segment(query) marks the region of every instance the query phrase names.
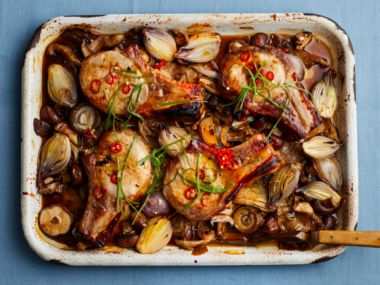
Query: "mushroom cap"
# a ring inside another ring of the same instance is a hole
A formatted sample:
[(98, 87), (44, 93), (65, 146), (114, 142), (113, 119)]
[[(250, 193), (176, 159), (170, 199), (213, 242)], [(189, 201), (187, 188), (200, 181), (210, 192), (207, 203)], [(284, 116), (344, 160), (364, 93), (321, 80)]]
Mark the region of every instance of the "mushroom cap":
[(82, 134), (88, 132), (90, 127), (94, 129), (98, 128), (101, 122), (101, 117), (99, 111), (89, 103), (81, 103), (72, 110), (70, 114), (70, 125), (75, 132)]
[(234, 221), (232, 217), (224, 214), (220, 214), (222, 215), (217, 215), (212, 218), (210, 222), (212, 226), (214, 226), (218, 223), (226, 223), (228, 227), (232, 227), (234, 225)]
[(43, 232), (45, 234), (50, 237), (54, 237), (61, 236), (67, 234), (70, 230), (73, 223), (73, 219), (72, 215), (67, 208), (62, 205), (58, 204), (52, 204), (54, 205), (47, 206), (41, 209), (39, 216), (39, 224), (40, 228)]
[(233, 217), (235, 223), (234, 224), (235, 228), (239, 231), (247, 234), (252, 233), (258, 229), (262, 222), (263, 222), (261, 218), (258, 210), (253, 207), (249, 206), (243, 206), (241, 207), (240, 207), (234, 212)]
[(198, 129), (200, 134), (202, 138), (205, 143), (211, 146), (216, 147), (218, 146), (218, 143), (214, 126), (213, 120), (211, 116), (207, 116), (202, 119), (198, 125)]

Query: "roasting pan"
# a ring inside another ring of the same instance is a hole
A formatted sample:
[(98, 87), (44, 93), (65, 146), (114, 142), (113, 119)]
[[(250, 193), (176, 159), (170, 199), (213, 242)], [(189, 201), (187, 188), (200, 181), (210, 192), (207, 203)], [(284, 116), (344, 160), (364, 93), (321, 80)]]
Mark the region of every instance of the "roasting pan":
[(42, 139), (34, 133), (33, 118), (38, 118), (41, 105), (42, 73), (42, 60), (45, 49), (65, 29), (73, 27), (91, 28), (106, 33), (115, 33), (145, 26), (157, 27), (164, 29), (183, 29), (190, 33), (209, 31), (217, 32), (223, 35), (241, 34), (240, 35), (262, 32), (294, 34), (302, 30), (310, 31), (325, 42), (331, 47), (334, 65), (337, 72), (336, 86), (338, 91), (339, 101), (337, 119), (344, 145), (339, 151), (338, 155), (343, 171), (343, 187), (341, 195), (348, 200), (340, 213), (339, 229), (352, 231), (356, 229), (358, 217), (358, 171), (357, 148), (357, 128), (355, 90), (355, 64), (353, 48), (349, 38), (345, 31), (331, 19), (315, 14), (178, 14), (156, 15), (121, 15), (58, 17), (45, 22), (36, 31), (26, 51), (22, 75), (22, 134), (21, 157), (21, 206), (23, 231), (26, 239), (32, 249), (42, 258), (50, 262), (69, 265), (152, 265), (266, 265), (307, 264), (327, 261), (342, 253), (347, 247), (321, 245), (310, 251), (304, 252), (279, 250), (274, 247), (252, 247), (210, 246), (207, 254), (192, 257), (191, 252), (170, 245), (157, 253), (149, 255), (143, 255), (131, 249), (112, 248), (80, 252), (65, 249), (65, 245), (56, 242), (44, 236), (38, 228), (38, 215), (42, 203), (36, 183), (37, 171), (37, 160)]

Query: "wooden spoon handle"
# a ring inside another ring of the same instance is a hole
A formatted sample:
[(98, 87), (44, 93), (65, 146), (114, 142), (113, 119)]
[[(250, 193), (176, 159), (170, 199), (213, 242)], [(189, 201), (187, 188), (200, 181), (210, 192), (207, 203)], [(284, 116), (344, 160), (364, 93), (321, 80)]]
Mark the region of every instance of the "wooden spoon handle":
[(368, 231), (335, 231), (337, 230), (332, 231), (320, 230), (318, 238), (318, 234), (312, 234), (311, 237), (314, 241), (325, 244), (342, 245), (353, 246), (376, 247), (380, 247), (380, 232)]

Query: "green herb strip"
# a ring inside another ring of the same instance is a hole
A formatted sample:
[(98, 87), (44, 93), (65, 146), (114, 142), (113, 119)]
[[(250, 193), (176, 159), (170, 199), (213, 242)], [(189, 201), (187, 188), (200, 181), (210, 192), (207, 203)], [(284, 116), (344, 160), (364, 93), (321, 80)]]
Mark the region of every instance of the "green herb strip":
[(178, 149), (169, 149), (170, 146), (179, 142), (181, 142), (186, 138), (184, 137), (188, 135), (192, 136), (194, 134), (186, 134), (176, 141), (169, 144), (165, 145), (158, 149), (154, 149), (153, 152), (136, 163), (140, 165), (144, 163), (150, 158), (154, 169), (154, 176), (152, 184), (147, 191), (139, 200), (140, 201), (145, 198), (145, 200), (143, 204), (137, 212), (138, 213), (132, 223), (133, 226), (137, 217), (141, 213), (145, 206), (150, 196), (150, 195), (171, 184), (177, 177), (178, 172), (171, 181), (166, 184), (162, 184), (165, 173), (165, 169), (162, 166), (166, 158), (166, 154), (170, 151), (175, 151)]
[(230, 189), (233, 185), (234, 184), (231, 184), (225, 188), (223, 189), (222, 187), (218, 186), (214, 186), (214, 182), (219, 177), (216, 177), (213, 181), (211, 178), (207, 177), (203, 180), (206, 180), (211, 183), (211, 186), (205, 185), (200, 183), (199, 177), (200, 173), (200, 156), (198, 153), (197, 158), (197, 165), (196, 176), (191, 178), (194, 180), (190, 180), (185, 177), (185, 173), (190, 170), (195, 170), (191, 168), (187, 169), (181, 175), (178, 170), (177, 172), (179, 176), (180, 175), (183, 180), (184, 184), (187, 186), (196, 186), (196, 187), (198, 191), (198, 195), (192, 200), (188, 203), (184, 209), (185, 213), (189, 207), (200, 197), (202, 198), (200, 199), (208, 199), (209, 197), (201, 195), (205, 192), (212, 194), (216, 193), (216, 194), (225, 192), (226, 191)]
[(133, 204), (138, 204), (138, 203), (133, 201), (127, 197), (125, 193), (123, 188), (122, 181), (124, 174), (125, 166), (126, 164), (132, 149), (137, 139), (137, 135), (136, 135), (133, 140), (126, 155), (125, 159), (122, 165), (120, 167), (119, 158), (117, 158), (118, 170), (117, 174), (118, 182), (118, 186), (117, 205), (117, 213), (119, 210), (120, 198), (120, 193), (122, 193), (124, 197), (131, 207), (136, 211), (137, 211)]

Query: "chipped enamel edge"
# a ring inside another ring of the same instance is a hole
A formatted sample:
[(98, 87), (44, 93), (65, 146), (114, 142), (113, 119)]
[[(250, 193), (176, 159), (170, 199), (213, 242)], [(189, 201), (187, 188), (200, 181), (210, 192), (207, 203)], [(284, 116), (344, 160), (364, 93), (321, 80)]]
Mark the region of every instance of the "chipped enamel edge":
[(37, 218), (41, 205), (41, 199), (37, 193), (36, 181), (37, 171), (37, 160), (41, 139), (33, 131), (33, 119), (39, 116), (41, 101), (42, 58), (43, 53), (49, 43), (65, 28), (78, 26), (101, 30), (102, 32), (113, 33), (117, 31), (126, 31), (133, 27), (150, 26), (166, 29), (181, 28), (189, 32), (216, 31), (222, 34), (246, 34), (260, 31), (290, 33), (295, 33), (301, 29), (311, 31), (333, 47), (333, 56), (337, 65), (337, 85), (339, 97), (338, 120), (344, 146), (339, 152), (339, 159), (341, 163), (344, 177), (344, 188), (343, 195), (348, 201), (341, 214), (342, 218), (340, 228), (344, 230), (355, 230), (358, 217), (358, 171), (357, 148), (357, 127), (355, 93), (355, 61), (351, 43), (346, 33), (333, 20), (317, 15), (293, 14), (172, 14), (170, 15), (112, 15), (88, 17), (57, 17), (46, 22), (37, 30), (27, 50), (22, 75), (22, 121), (21, 172), (22, 181), (21, 198), (22, 225), (25, 237), (30, 246), (41, 258), (56, 263), (71, 265), (191, 265), (267, 265), (306, 264), (326, 261), (342, 253), (347, 248), (342, 246), (321, 246), (316, 250), (305, 252), (279, 250), (272, 247), (224, 247), (210, 246), (208, 253), (201, 256), (192, 256), (190, 251), (168, 246), (156, 254), (148, 255), (139, 254), (134, 250), (119, 250), (112, 252), (100, 250), (82, 252), (63, 250), (53, 246), (54, 242), (41, 235), (37, 225)]

